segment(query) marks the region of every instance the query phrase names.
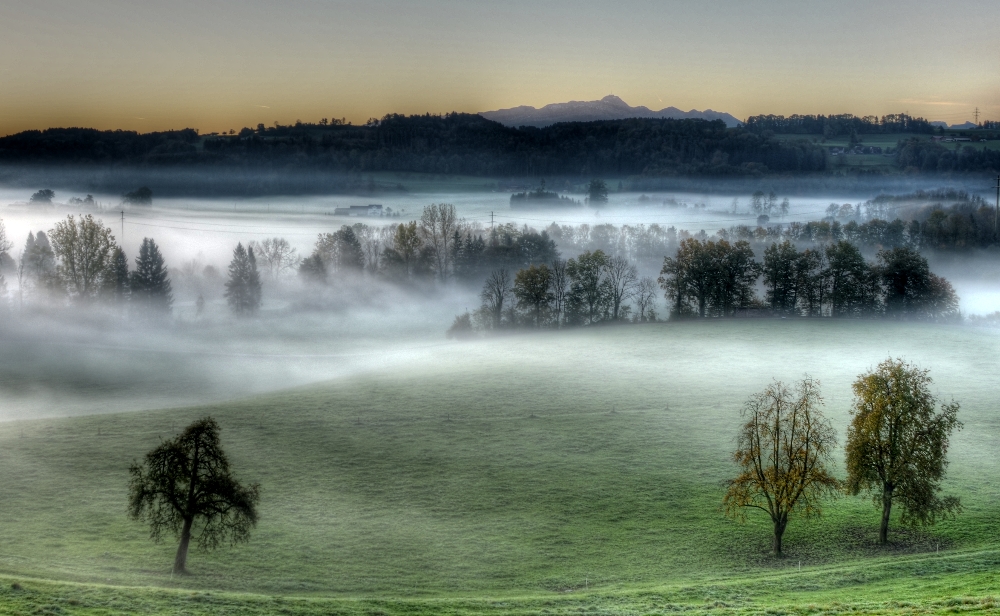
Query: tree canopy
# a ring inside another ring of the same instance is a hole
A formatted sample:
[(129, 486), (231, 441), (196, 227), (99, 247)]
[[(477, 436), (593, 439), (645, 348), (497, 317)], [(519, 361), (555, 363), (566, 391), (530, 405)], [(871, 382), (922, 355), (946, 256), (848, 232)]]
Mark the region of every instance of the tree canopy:
[(726, 514), (737, 519), (745, 519), (747, 509), (758, 509), (768, 513), (773, 525), (773, 554), (782, 555), (782, 539), (790, 517), (794, 515), (811, 516), (821, 514), (821, 498), (836, 494), (840, 484), (827, 469), (836, 440), (835, 432), (821, 410), (822, 400), (817, 382), (807, 377), (791, 389), (780, 382), (773, 383), (763, 391), (753, 395), (745, 404), (742, 412), (745, 422), (741, 428), (733, 458), (741, 470), (740, 474), (729, 482), (723, 503)]
[(860, 375), (853, 385), (854, 399), (846, 448), (847, 478), (846, 485), (849, 492), (856, 494), (863, 491), (872, 494), (874, 503), (882, 508), (879, 541), (887, 544), (892, 507), (897, 503), (902, 510), (901, 521), (905, 524), (930, 524), (960, 511), (959, 498), (939, 496), (941, 481), (945, 475), (950, 434), (963, 426), (957, 419), (959, 403), (942, 404), (937, 411), (937, 399), (930, 391), (931, 379), (928, 372), (902, 360), (890, 358), (879, 364), (875, 369)]
[(71, 214), (66, 220), (58, 222), (48, 236), (57, 262), (56, 272), (61, 285), (71, 297), (80, 301), (86, 301), (94, 298), (110, 281), (113, 275), (112, 260), (117, 246), (111, 230), (89, 213), (76, 219)]
[(189, 544), (195, 533), (198, 546), (204, 549), (214, 549), (226, 542), (233, 544), (247, 541), (258, 520), (257, 506), (261, 490), (258, 484), (242, 485), (233, 475), (219, 437), (220, 428), (214, 419), (207, 417), (189, 424), (175, 439), (163, 443), (148, 453), (142, 463), (135, 462), (130, 466), (129, 511), (131, 518), (149, 523), (151, 538), (158, 543), (167, 532), (179, 537), (180, 541), (173, 568), (174, 573), (185, 574)]

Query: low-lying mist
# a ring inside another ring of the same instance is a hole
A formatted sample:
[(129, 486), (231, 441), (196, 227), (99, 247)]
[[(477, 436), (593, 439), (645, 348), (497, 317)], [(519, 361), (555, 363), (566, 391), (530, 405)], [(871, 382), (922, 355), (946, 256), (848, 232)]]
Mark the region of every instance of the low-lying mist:
[(192, 405), (234, 398), (336, 378), (363, 371), (386, 372), (425, 359), (432, 350), (449, 343), (443, 337), (444, 326), (471, 301), (460, 293), (440, 293), (431, 297), (376, 281), (343, 281), (324, 290), (304, 289), (293, 279), (265, 286), (264, 308), (255, 317), (241, 319), (230, 314), (219, 288), (198, 315), (189, 291), (181, 287), (172, 317), (166, 320), (129, 318), (111, 308), (43, 305), (32, 301), (23, 312), (14, 307), (0, 323), (0, 420), (99, 413)]
[[(611, 237), (625, 226), (657, 225), (713, 235), (716, 231), (757, 222), (750, 193), (612, 192), (608, 208), (511, 210), (508, 192), (433, 190), (377, 196), (278, 197), (235, 200), (156, 198), (152, 207), (123, 207), (118, 196), (97, 194), (90, 208), (67, 202), (86, 193), (58, 190), (54, 204), (28, 204), (29, 190), (0, 188), (0, 213), (16, 260), (29, 232), (47, 231), (69, 214), (92, 213), (110, 228), (132, 262), (144, 237), (155, 238), (168, 266), (173, 289), (173, 313), (165, 321), (128, 317), (121, 311), (103, 306), (81, 306), (20, 290), (9, 269), (6, 273), (8, 310), (0, 320), (0, 420), (183, 406), (223, 400), (331, 379), (358, 372), (391, 372), (419, 362), (432, 362), (439, 352), (462, 353), (460, 344), (443, 337), (455, 316), (478, 307), (480, 286), (435, 282), (417, 289), (368, 275), (332, 277), (328, 287), (311, 287), (290, 271), (280, 278), (263, 277), (263, 308), (254, 318), (239, 318), (230, 313), (224, 296), (226, 271), (236, 245), (277, 237), (286, 238), (297, 257), (309, 257), (318, 236), (358, 222), (380, 227), (418, 219), (425, 204), (450, 202), (468, 228), (486, 231), (493, 225), (528, 226), (541, 231), (554, 224), (570, 231), (555, 240), (563, 260), (586, 250), (601, 249), (611, 254), (629, 249), (627, 234)], [(1000, 309), (1000, 282), (993, 253), (930, 256), (933, 269), (953, 282), (965, 314), (986, 314)], [(789, 197), (789, 209), (780, 220), (805, 222), (829, 217), (830, 204), (851, 201), (847, 193)], [(380, 202), (392, 215), (372, 219), (332, 215), (336, 207)], [(655, 277), (664, 255), (658, 252), (639, 264), (641, 275)], [(660, 290), (656, 302), (666, 307)]]

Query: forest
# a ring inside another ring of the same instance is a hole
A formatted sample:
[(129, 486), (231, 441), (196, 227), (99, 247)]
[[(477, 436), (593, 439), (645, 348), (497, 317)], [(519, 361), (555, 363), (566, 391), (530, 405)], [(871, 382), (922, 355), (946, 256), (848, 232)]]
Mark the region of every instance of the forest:
[[(658, 119), (635, 119), (557, 124), (546, 127), (507, 127), (474, 114), (451, 113), (444, 115), (389, 115), (358, 126), (339, 120), (245, 128), (225, 134), (200, 135), (192, 129), (141, 134), (133, 131), (60, 128), (24, 132), (0, 138), (0, 162), (26, 169), (48, 165), (143, 170), (197, 169), (239, 171), (249, 175), (243, 181), (254, 185), (253, 173), (326, 173), (349, 174), (392, 172), (461, 175), (495, 178), (612, 176), (632, 178), (633, 183), (646, 178), (741, 178), (806, 176), (831, 170), (827, 149), (805, 137), (815, 134), (827, 137), (881, 133), (929, 133), (935, 130), (926, 120), (901, 114), (881, 117), (829, 116), (754, 116), (743, 126), (728, 129), (721, 121)], [(893, 149), (897, 171), (916, 174), (976, 174), (1000, 170), (1000, 149), (947, 148), (940, 143), (910, 138)], [(775, 138), (775, 134), (802, 135), (802, 139)], [(331, 190), (331, 177), (322, 185)]]
[(242, 129), (230, 135), (211, 135), (201, 138), (192, 129), (144, 134), (127, 131), (101, 131), (79, 127), (28, 131), (0, 138), (0, 162), (23, 164), (89, 164), (139, 166), (182, 166), (199, 165), (357, 172), (390, 171), (472, 175), (490, 177), (558, 175), (758, 175), (764, 173), (812, 173), (826, 169), (824, 150), (808, 143), (786, 143), (742, 129), (727, 129), (722, 121), (641, 119), (559, 124), (544, 128), (510, 128), (473, 114), (454, 114), (407, 116), (392, 114), (359, 127), (339, 121)]
[(748, 118), (745, 125), (748, 130), (755, 132), (769, 131), (780, 134), (822, 135), (826, 137), (833, 137), (852, 134), (933, 133), (937, 128), (923, 118), (915, 118), (905, 114), (891, 114), (883, 116), (866, 116), (860, 117), (850, 114), (828, 115), (800, 115), (796, 114), (787, 117), (780, 115), (758, 115)]

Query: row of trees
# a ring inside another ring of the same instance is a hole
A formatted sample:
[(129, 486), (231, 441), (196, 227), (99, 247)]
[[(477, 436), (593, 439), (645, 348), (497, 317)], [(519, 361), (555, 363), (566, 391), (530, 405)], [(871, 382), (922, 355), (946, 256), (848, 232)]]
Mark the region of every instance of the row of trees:
[(331, 274), (367, 273), (397, 282), (428, 282), (454, 279), (464, 282), (481, 281), (489, 272), (499, 268), (514, 269), (534, 264), (551, 262), (559, 256), (555, 243), (546, 233), (507, 224), (486, 231), (457, 217), (454, 206), (449, 204), (433, 204), (425, 207), (419, 220), (392, 226), (375, 227), (359, 223), (352, 226), (343, 225), (337, 232), (319, 234), (312, 255), (298, 262), (283, 239), (268, 240), (270, 247), (284, 246), (283, 250), (267, 250), (269, 268), (274, 272), (296, 266), (303, 279), (313, 282), (326, 282)]
[(843, 492), (850, 494), (868, 493), (881, 511), (879, 543), (886, 544), (894, 506), (901, 510), (900, 522), (912, 525), (927, 525), (961, 512), (959, 498), (940, 495), (940, 483), (945, 475), (950, 434), (963, 426), (957, 419), (959, 403), (940, 404), (929, 389), (931, 382), (928, 371), (901, 360), (887, 359), (874, 369), (859, 376), (853, 385), (854, 398), (845, 451), (847, 478), (840, 481), (832, 471), (832, 455), (837, 444), (835, 429), (823, 414), (819, 383), (808, 377), (791, 388), (779, 382), (750, 397), (742, 411), (745, 422), (740, 430), (733, 458), (742, 472), (729, 482), (723, 502), (726, 514), (743, 521), (751, 508), (767, 512), (773, 525), (773, 553), (782, 556), (782, 538), (790, 519), (795, 516), (809, 517), (821, 515), (823, 499)]
[(534, 328), (591, 325), (600, 322), (648, 322), (656, 320), (656, 283), (650, 278), (641, 278), (635, 265), (621, 256), (610, 257), (600, 250), (585, 253), (565, 261), (557, 258), (550, 264), (531, 265), (519, 270), (513, 276), (507, 268), (496, 269), (489, 274), (480, 294), (481, 306), (473, 312), (459, 315), (449, 331), (449, 337), (463, 337), (478, 331), (492, 331), (522, 327)]
[[(755, 309), (778, 315), (795, 316), (868, 317), (880, 316), (933, 320), (950, 319), (958, 317), (958, 299), (948, 281), (932, 273), (925, 258), (912, 248), (900, 247), (878, 251), (876, 262), (867, 262), (856, 245), (842, 240), (822, 248), (799, 250), (789, 241), (772, 244), (764, 250), (762, 261), (758, 262), (749, 243), (745, 241), (701, 240), (692, 238), (682, 241), (675, 257), (665, 257), (659, 280), (675, 316), (729, 317)], [(756, 294), (757, 282), (762, 278), (765, 291), (763, 300)]]
[[(638, 272), (657, 272), (674, 315), (730, 316), (754, 309), (782, 315), (824, 316), (895, 316), (940, 319), (957, 315), (957, 299), (948, 282), (932, 273), (918, 249), (952, 228), (945, 223), (961, 213), (933, 210), (924, 224), (872, 220), (862, 224), (829, 220), (762, 227), (739, 226), (718, 231), (717, 239), (659, 226), (551, 226), (543, 232), (506, 223), (486, 231), (459, 218), (450, 204), (427, 205), (419, 220), (391, 226), (357, 224), (319, 235), (311, 255), (303, 260), (285, 238), (271, 238), (237, 247), (226, 293), (240, 295), (230, 303), (237, 314), (253, 313), (260, 305), (261, 277), (273, 281), (293, 271), (310, 284), (327, 282), (331, 277), (365, 273), (396, 282), (423, 284), (453, 280), (476, 285), (502, 269), (508, 278), (507, 309), (518, 274), (535, 266), (532, 275), (560, 282), (562, 266), (571, 268), (563, 288), (551, 290), (553, 306), (540, 308), (534, 322), (559, 325), (625, 319), (650, 320), (654, 302), (646, 302), (649, 281), (640, 281)], [(30, 234), (19, 260), (0, 250), (1, 269), (17, 272), (20, 298), (35, 292), (65, 296), (79, 303), (107, 297), (152, 313), (168, 313), (172, 302), (169, 276), (158, 247), (150, 238), (144, 242), (132, 273), (109, 228), (90, 215), (59, 222), (50, 233)], [(619, 288), (611, 267), (634, 271), (616, 292), (605, 293), (606, 288)], [(525, 319), (509, 316), (492, 320), (493, 328), (525, 324)], [(580, 256), (562, 263), (556, 240)], [(879, 248), (872, 263), (864, 258), (861, 248)], [(758, 297), (758, 286), (763, 276), (764, 295)]]
[(747, 130), (759, 133), (769, 132), (782, 134), (822, 135), (829, 138), (844, 135), (858, 134), (933, 133), (936, 128), (923, 118), (916, 118), (903, 114), (891, 114), (883, 116), (866, 116), (860, 117), (849, 114), (833, 115), (793, 115), (788, 117), (779, 115), (762, 115), (752, 116), (746, 120), (745, 125)]
[[(70, 216), (59, 222), (48, 232), (29, 233), (20, 256), (9, 264), (14, 271), (18, 282), (18, 302), (22, 309), (26, 299), (64, 297), (77, 304), (107, 302), (143, 315), (169, 314), (172, 303), (172, 290), (168, 272), (162, 255), (155, 241), (145, 237), (131, 271), (126, 253), (117, 244), (111, 230), (90, 214), (78, 217)], [(5, 240), (0, 247), (0, 252), (8, 252), (13, 244)]]
[(897, 166), (910, 173), (940, 174), (959, 173), (994, 173), (1000, 170), (1000, 148), (976, 148), (968, 146), (956, 150), (948, 148), (941, 143), (912, 139), (899, 144), (896, 154)]
[[(167, 266), (158, 245), (151, 237), (143, 239), (132, 270), (124, 250), (117, 243), (111, 229), (90, 214), (77, 217), (71, 215), (59, 222), (48, 232), (29, 232), (24, 248), (16, 260), (9, 255), (14, 244), (8, 239), (4, 225), (0, 222), (0, 260), (16, 273), (18, 285), (18, 303), (23, 310), (25, 299), (62, 299), (78, 305), (108, 304), (127, 311), (134, 316), (163, 317), (170, 315), (173, 302), (172, 286)], [(240, 243), (235, 249), (226, 284), (226, 297), (233, 311), (240, 315), (256, 312), (261, 302), (261, 283), (252, 247), (246, 249)], [(0, 290), (6, 295), (6, 279), (0, 272)], [(274, 253), (274, 240), (263, 243)]]
[(679, 174), (754, 175), (767, 172), (804, 173), (822, 171), (827, 167), (823, 149), (811, 143), (786, 143), (744, 128), (727, 128), (724, 122), (687, 119), (632, 119), (579, 123), (563, 123), (543, 128), (507, 127), (476, 114), (453, 113), (441, 116), (393, 114), (362, 126), (346, 124), (304, 124), (267, 128), (244, 128), (238, 135), (210, 136), (202, 141), (194, 130), (147, 133), (70, 128), (28, 131), (0, 138), (0, 162), (29, 163), (115, 164), (136, 167), (212, 165), (254, 170), (316, 170), (364, 173), (385, 171), (457, 174), (493, 177), (675, 175)]

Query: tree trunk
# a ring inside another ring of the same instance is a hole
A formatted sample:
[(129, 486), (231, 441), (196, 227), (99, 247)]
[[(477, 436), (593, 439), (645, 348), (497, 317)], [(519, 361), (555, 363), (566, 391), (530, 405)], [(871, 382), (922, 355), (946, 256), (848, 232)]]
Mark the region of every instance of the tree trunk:
[(787, 525), (787, 520), (783, 518), (781, 518), (774, 520), (773, 543), (773, 553), (776, 557), (780, 557), (783, 555), (782, 550), (782, 540), (783, 534)]
[(883, 508), (881, 522), (880, 526), (879, 543), (883, 545), (887, 544), (888, 530), (891, 512), (893, 486), (884, 486), (882, 501), (883, 501)]
[(191, 531), (193, 520), (185, 520), (182, 530), (180, 544), (178, 548), (173, 569), (173, 573), (178, 574), (186, 574), (186, 561), (191, 535)]

